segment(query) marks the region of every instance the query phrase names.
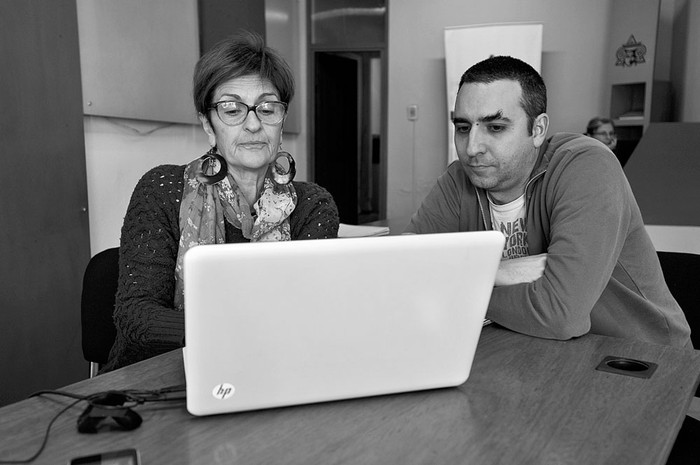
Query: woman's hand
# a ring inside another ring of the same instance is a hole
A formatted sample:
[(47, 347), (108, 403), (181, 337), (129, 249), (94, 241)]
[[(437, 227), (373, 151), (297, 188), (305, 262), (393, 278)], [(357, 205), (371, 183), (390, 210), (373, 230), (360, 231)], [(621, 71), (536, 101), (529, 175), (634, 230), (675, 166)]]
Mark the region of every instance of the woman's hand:
[(547, 258), (547, 253), (542, 254), (504, 260), (500, 262), (495, 281), (495, 286), (502, 286), (532, 282), (540, 278), (543, 274)]

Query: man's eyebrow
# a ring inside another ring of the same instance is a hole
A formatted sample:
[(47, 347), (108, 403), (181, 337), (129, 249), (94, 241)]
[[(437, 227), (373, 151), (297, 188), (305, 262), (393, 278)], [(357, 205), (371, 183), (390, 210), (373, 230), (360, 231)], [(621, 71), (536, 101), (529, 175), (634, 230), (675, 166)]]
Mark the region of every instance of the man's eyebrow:
[(510, 118), (505, 117), (503, 116), (503, 112), (502, 110), (498, 110), (497, 112), (491, 115), (487, 115), (480, 118), (479, 120), (483, 122), (492, 122), (497, 120), (501, 120), (509, 122), (511, 121)]
[[(506, 122), (511, 122), (510, 118), (504, 116), (502, 110), (498, 110), (495, 114), (487, 115), (478, 118), (478, 122), (486, 123), (500, 120)], [(472, 123), (468, 118), (460, 117), (454, 117), (452, 121), (455, 124), (470, 124)]]

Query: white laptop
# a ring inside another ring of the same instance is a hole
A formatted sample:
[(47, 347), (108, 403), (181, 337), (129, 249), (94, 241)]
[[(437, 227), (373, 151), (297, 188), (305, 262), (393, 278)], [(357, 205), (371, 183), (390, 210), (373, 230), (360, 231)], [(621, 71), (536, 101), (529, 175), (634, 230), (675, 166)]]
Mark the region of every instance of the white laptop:
[(183, 351), (187, 386), (187, 410), (194, 415), (216, 414), (462, 385), (468, 377), (487, 308), (505, 238), (497, 231), (474, 232), (244, 244), (206, 245), (189, 249), (184, 258), (185, 314), (186, 347)]

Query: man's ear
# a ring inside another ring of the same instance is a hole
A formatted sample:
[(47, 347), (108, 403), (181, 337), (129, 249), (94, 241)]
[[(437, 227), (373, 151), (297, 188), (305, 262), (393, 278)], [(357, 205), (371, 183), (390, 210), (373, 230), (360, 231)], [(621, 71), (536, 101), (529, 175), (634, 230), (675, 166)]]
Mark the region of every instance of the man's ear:
[(542, 145), (546, 138), (547, 133), (549, 124), (549, 119), (547, 113), (542, 113), (535, 118), (533, 125), (532, 134), (534, 146), (538, 148)]
[(198, 117), (206, 134), (207, 134), (209, 143), (212, 147), (216, 145), (216, 136), (213, 128), (210, 121), (206, 116), (199, 112)]

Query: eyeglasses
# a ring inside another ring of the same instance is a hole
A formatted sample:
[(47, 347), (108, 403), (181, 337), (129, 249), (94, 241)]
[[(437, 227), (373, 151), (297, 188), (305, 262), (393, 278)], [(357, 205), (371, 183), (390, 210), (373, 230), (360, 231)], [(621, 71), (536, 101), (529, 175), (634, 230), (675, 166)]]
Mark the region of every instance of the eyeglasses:
[(253, 111), (262, 124), (274, 125), (279, 123), (283, 120), (287, 110), (287, 104), (280, 101), (267, 101), (251, 106), (238, 101), (221, 101), (213, 104), (209, 109), (216, 109), (218, 116), (224, 124), (231, 126), (239, 125), (243, 123), (248, 116), (249, 112)]
[(606, 136), (604, 137), (612, 138), (616, 137), (616, 132), (597, 131), (592, 134), (595, 136), (599, 136), (601, 137)]

